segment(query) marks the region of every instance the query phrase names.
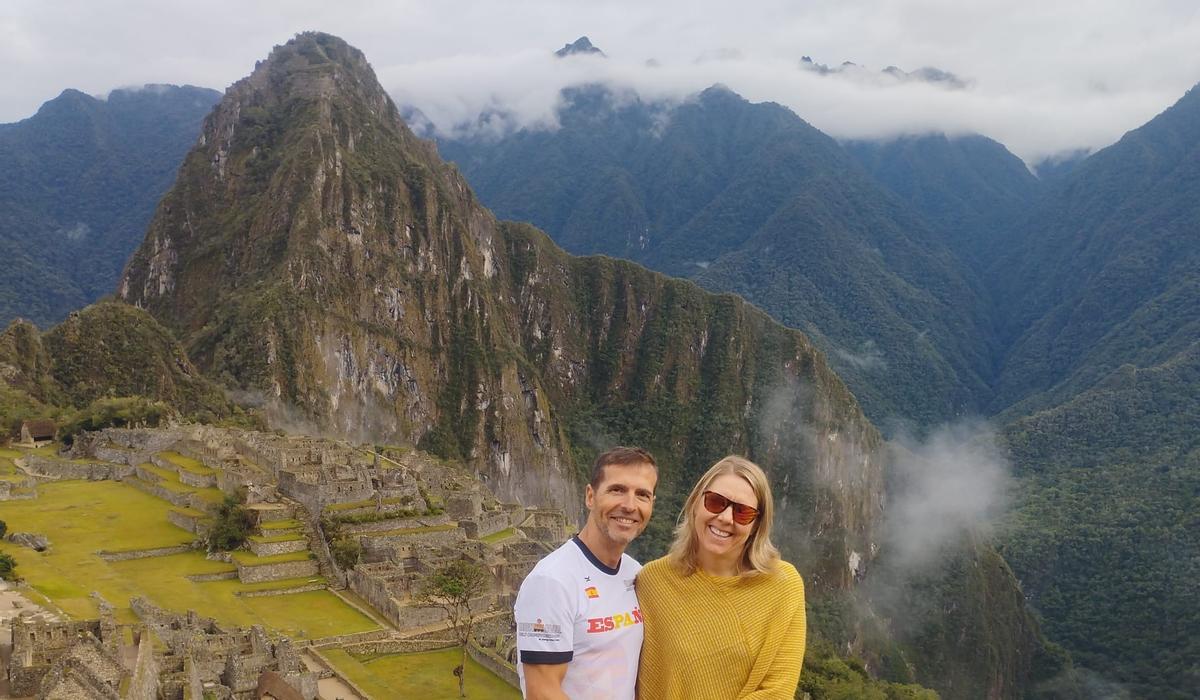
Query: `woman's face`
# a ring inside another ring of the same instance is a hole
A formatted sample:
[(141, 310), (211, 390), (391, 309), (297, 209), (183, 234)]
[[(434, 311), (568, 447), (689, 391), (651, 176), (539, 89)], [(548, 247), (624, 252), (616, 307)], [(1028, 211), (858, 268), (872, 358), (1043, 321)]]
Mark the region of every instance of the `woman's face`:
[[(739, 524), (733, 520), (733, 507), (727, 507), (720, 513), (711, 513), (706, 509), (702, 495), (693, 506), (692, 520), (698, 543), (698, 554), (701, 559), (734, 560), (740, 557), (755, 523)], [(733, 474), (721, 474), (705, 490), (722, 495), (728, 500), (759, 509), (758, 500), (750, 483), (740, 476)]]

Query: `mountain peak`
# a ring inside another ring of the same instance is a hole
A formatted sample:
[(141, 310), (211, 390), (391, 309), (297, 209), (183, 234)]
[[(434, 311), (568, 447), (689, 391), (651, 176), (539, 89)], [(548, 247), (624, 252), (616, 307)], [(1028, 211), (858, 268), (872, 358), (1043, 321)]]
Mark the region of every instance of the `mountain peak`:
[(587, 36), (582, 36), (574, 42), (566, 44), (562, 48), (555, 52), (555, 55), (560, 58), (576, 55), (599, 55), (600, 57), (607, 58), (606, 54), (597, 47), (592, 44)]

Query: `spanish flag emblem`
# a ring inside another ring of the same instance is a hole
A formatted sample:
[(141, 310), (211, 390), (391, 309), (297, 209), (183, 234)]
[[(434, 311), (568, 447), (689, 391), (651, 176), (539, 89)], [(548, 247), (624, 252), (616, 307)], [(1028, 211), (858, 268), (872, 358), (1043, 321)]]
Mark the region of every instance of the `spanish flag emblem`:
[(589, 599), (595, 599), (599, 598), (599, 594), (597, 588), (593, 586), (590, 586), (584, 589)]

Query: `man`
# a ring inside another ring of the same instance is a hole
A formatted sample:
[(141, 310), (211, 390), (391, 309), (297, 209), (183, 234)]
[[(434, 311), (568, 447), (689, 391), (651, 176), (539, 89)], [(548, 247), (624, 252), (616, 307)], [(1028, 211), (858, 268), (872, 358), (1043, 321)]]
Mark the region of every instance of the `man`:
[(654, 457), (640, 448), (615, 447), (596, 458), (584, 496), (589, 515), (584, 527), (577, 535), (540, 561), (522, 583), (515, 606), (519, 674), (524, 695), (529, 700), (630, 700), (634, 698), (643, 630), (633, 583), (641, 565), (623, 552), (631, 541), (645, 529), (651, 515), (658, 475)]

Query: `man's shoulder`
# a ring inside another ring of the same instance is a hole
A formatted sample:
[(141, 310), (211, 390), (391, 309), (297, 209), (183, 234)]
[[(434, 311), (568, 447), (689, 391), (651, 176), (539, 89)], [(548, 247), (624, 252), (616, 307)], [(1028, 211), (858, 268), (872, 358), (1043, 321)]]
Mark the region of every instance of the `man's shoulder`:
[(568, 541), (539, 560), (530, 572), (526, 578), (540, 576), (554, 578), (559, 578), (570, 573), (578, 564), (578, 555), (571, 550), (577, 549), (572, 541)]

